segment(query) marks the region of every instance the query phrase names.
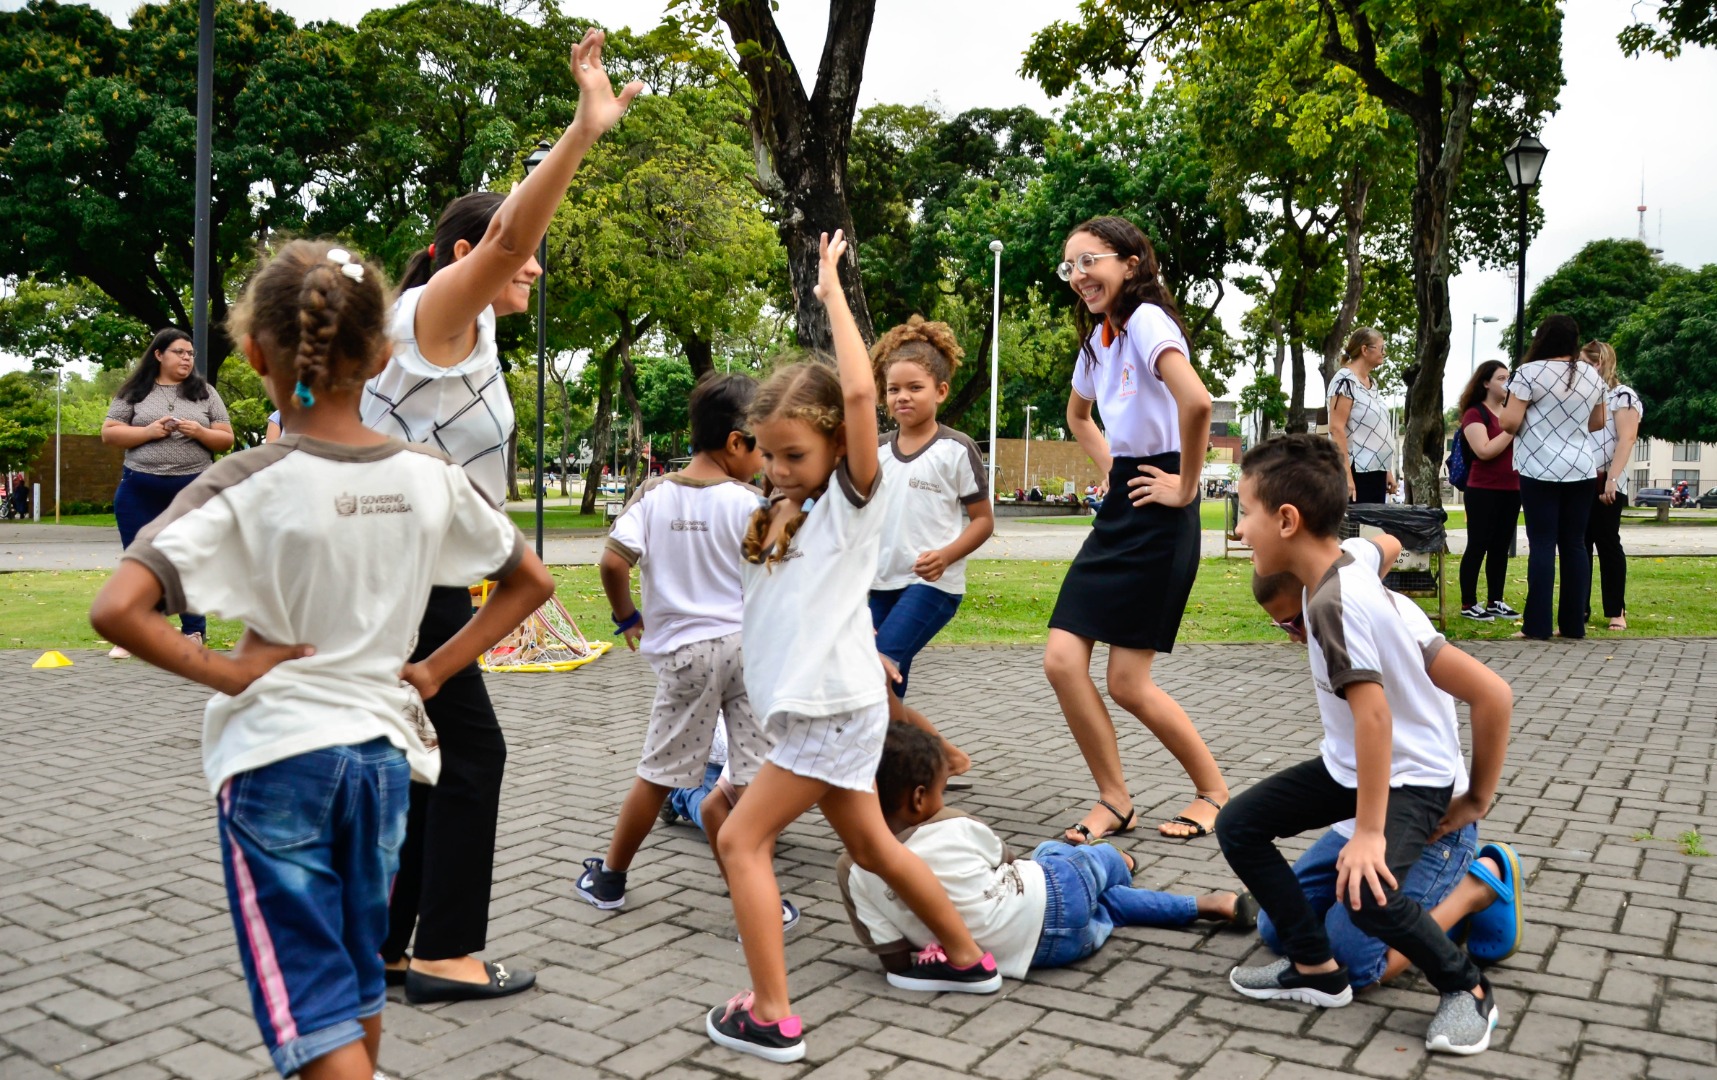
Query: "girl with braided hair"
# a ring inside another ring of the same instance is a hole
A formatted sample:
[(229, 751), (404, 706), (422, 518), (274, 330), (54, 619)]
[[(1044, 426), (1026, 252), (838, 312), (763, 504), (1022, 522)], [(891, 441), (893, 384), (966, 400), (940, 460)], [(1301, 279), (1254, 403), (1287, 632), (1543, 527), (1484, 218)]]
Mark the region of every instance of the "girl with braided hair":
[[(244, 973), (261, 1035), (280, 1074), (318, 1080), (369, 1080), (376, 1067), (386, 983), (380, 952), (413, 778), (433, 783), (440, 766), (407, 716), (408, 684), (425, 700), (551, 595), (553, 582), (507, 517), (480, 497), (461, 468), (441, 453), (382, 436), (362, 425), (358, 404), (364, 381), (387, 361), (387, 288), (378, 269), (340, 247), (300, 240), (289, 243), (252, 278), (228, 328), (284, 415), (288, 435), (217, 462), (140, 533), (91, 608), (92, 625), (141, 659), (215, 689), (204, 716), (203, 768), (218, 805), (218, 827), (229, 902)], [(432, 588), (487, 576), (500, 583), (475, 620), (419, 662), (407, 663), (416, 626)], [(231, 654), (214, 652), (171, 629), (158, 613), (192, 609), (242, 620), (247, 630)]]
[[(599, 137), (616, 124), (643, 85), (632, 81), (617, 94), (602, 63), (603, 34), (593, 28), (572, 51), (572, 71), (579, 89), (574, 120), (536, 168), (507, 194), (476, 192), (455, 198), (443, 211), (430, 246), (413, 257), (405, 272), (391, 318), (392, 357), (365, 390), (364, 423), (386, 435), (435, 446), (458, 462), (484, 497), (498, 508), (505, 500), (508, 482), (507, 446), (516, 421), (503, 377), (496, 337), (496, 318), (526, 312), (541, 268), (533, 255), (585, 154)], [(536, 975), (524, 967), (478, 958), (485, 945), (507, 745), (478, 667), (474, 662), (425, 707), (443, 750), (444, 776), (436, 787), (414, 786), (409, 827), (392, 904), (390, 932), (382, 947), (390, 984), (403, 984), (407, 1000), (414, 1003), (499, 997), (532, 987)], [(425, 655), (458, 633), (473, 616), (469, 581), (433, 591), (420, 626), (417, 654)]]
[(966, 559), (992, 535), (994, 523), (985, 468), (977, 447), (968, 436), (938, 421), (938, 407), (944, 402), (963, 353), (949, 325), (915, 316), (883, 334), (871, 351), (876, 378), (898, 427), (880, 441), (879, 458), (883, 481), (878, 495), (884, 520), (881, 552), (869, 599), (878, 650), (888, 670), (891, 720), (907, 722), (938, 737), (948, 758), (949, 776), (959, 776), (970, 769), (971, 758), (941, 736), (927, 718), (903, 704), (913, 658), (955, 616), (964, 594)]
[(910, 970), (888, 976), (898, 988), (993, 993), (1002, 983), (993, 958), (978, 947), (931, 871), (891, 835), (873, 786), (889, 720), (884, 681), (866, 601), (878, 558), (883, 522), (874, 498), (881, 483), (876, 425), (876, 379), (839, 281), (839, 263), (848, 245), (839, 231), (822, 237), (817, 295), (829, 312), (839, 374), (820, 361), (793, 363), (778, 369), (759, 389), (748, 414), (772, 495), (754, 515), (744, 541), (744, 669), (747, 694), (773, 743), (767, 759), (716, 840), (754, 987), (708, 1013), (705, 1030), (720, 1045), (780, 1063), (804, 1058), (803, 1023), (792, 1011), (788, 993), (779, 887), (771, 865), (779, 832), (817, 805), (857, 864), (881, 877), (941, 942), (923, 950)]

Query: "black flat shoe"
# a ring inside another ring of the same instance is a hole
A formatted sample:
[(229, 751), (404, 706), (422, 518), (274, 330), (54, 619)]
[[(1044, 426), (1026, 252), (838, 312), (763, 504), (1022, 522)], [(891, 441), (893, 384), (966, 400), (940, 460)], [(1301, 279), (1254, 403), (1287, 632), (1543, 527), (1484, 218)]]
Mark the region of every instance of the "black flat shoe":
[(405, 985), (410, 966), (397, 969), (389, 967), (384, 967), (385, 986), (390, 987), (400, 987)]
[(406, 1001), (413, 1004), (489, 999), (507, 996), (523, 991), (534, 985), (536, 977), (534, 972), (527, 969), (509, 971), (501, 962), (485, 962), (484, 966), (489, 976), (488, 983), (475, 983), (429, 976), (414, 969), (407, 972), (404, 981)]

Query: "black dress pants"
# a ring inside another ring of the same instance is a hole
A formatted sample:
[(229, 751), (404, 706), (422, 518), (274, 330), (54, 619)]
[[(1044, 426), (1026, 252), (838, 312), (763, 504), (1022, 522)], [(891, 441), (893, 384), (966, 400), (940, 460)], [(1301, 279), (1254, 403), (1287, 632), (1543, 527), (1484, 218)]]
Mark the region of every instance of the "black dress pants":
[[(1628, 504), (1627, 494), (1618, 492), (1614, 503), (1604, 504), (1599, 497), (1607, 484), (1601, 477), (1597, 482), (1587, 532), (1588, 549), (1595, 553), (1600, 572), (1603, 613), (1607, 620), (1625, 615), (1625, 597), (1627, 572), (1626, 557), (1619, 531), (1622, 512)], [(1586, 613), (1591, 614), (1590, 583), (1588, 578)]]
[(1510, 544), (1514, 540), (1519, 517), (1520, 495), (1518, 491), (1496, 491), (1469, 487), (1465, 495), (1467, 519), (1467, 541), (1459, 569), (1461, 605), (1465, 609), (1477, 603), (1477, 588), (1481, 565), (1485, 572), (1487, 588), (1486, 603), (1503, 601)]
[(1585, 616), (1590, 590), (1590, 565), (1586, 531), (1594, 499), (1592, 478), (1560, 483), (1521, 477), (1521, 498), (1529, 547), (1528, 564), (1528, 589), (1521, 632), (1529, 638), (1549, 639), (1552, 632), (1552, 597), (1555, 592), (1558, 558), (1561, 563), (1561, 588), (1555, 604), (1555, 628), (1567, 639), (1584, 638)]
[[(399, 961), (410, 944), (414, 957), (427, 960), (449, 959), (480, 952), (485, 947), (500, 793), (506, 758), (506, 745), (478, 666), (474, 663), (447, 681), (425, 707), (440, 742), (441, 771), (437, 785), (412, 784), (406, 837), (390, 903), (390, 928), (381, 953), (387, 962)], [(462, 628), (473, 616), (472, 602), (466, 588), (437, 588), (432, 589), (412, 661), (421, 661)]]

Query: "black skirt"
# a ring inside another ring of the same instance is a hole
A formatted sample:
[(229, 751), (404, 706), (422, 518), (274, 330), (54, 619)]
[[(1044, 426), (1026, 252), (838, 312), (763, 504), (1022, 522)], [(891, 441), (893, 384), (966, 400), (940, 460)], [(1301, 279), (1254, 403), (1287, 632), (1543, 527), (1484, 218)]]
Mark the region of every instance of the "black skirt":
[(1137, 467), (1148, 464), (1178, 476), (1181, 456), (1178, 452), (1142, 458), (1115, 457), (1107, 493), (1088, 537), (1065, 577), (1048, 627), (1114, 646), (1171, 653), (1197, 572), (1201, 553), (1199, 501), (1180, 508), (1152, 505), (1136, 507), (1130, 502), (1127, 481), (1140, 475)]

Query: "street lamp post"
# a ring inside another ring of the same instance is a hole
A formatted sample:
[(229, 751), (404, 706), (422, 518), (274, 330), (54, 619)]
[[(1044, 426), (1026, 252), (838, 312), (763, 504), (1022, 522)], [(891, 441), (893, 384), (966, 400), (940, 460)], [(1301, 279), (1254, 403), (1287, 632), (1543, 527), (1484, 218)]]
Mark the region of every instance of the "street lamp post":
[(1034, 405), (1028, 404), (1024, 406), (1025, 412), (1025, 430), (1024, 485), (1028, 490), (1031, 486), (1029, 467), (1031, 414), (1036, 409)]
[(992, 507), (996, 499), (997, 447), (997, 417), (999, 396), (999, 323), (1001, 262), (1004, 245), (1000, 240), (993, 240), (988, 247), (994, 254), (994, 282), (992, 324), (992, 341), (990, 378), (991, 384), (989, 418), (989, 490)]
[[(540, 560), (544, 550), (544, 508), (545, 490), (543, 464), (545, 433), (546, 373), (546, 231), (539, 241), (538, 260), (542, 272), (537, 282), (537, 379), (536, 440), (534, 459), (536, 552)], [(546, 141), (540, 141), (536, 150), (523, 162), (526, 177), (549, 155), (553, 145)]]
[(62, 456), (61, 450), (62, 440), (62, 426), (61, 422), (64, 360), (56, 368), (55, 449), (55, 484), (54, 491), (55, 513), (55, 525), (60, 523), (61, 506)]
[(1499, 321), (1497, 317), (1473, 314), (1473, 319), (1471, 337), (1471, 351), (1469, 377), (1476, 372), (1476, 327), (1481, 322), (1489, 324)]
[(1522, 134), (1504, 154), (1504, 165), (1511, 184), (1516, 188), (1519, 197), (1518, 228), (1519, 257), (1514, 362), (1518, 365), (1524, 354), (1524, 331), (1526, 296), (1526, 255), (1528, 240), (1528, 194), (1537, 184), (1548, 150), (1536, 137)]
[(611, 468), (610, 482), (618, 478), (618, 438), (616, 430), (619, 416), (618, 411), (612, 411), (611, 416), (611, 443), (613, 450), (613, 464)]

